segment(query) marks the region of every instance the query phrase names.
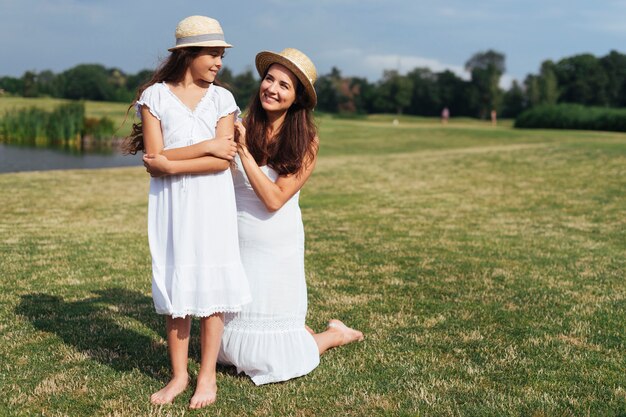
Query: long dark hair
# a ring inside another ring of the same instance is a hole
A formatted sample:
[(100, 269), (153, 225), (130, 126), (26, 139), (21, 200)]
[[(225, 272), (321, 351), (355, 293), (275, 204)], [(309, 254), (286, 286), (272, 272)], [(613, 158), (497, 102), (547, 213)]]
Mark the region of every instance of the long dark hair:
[(248, 149), (258, 165), (267, 165), (276, 170), (279, 175), (299, 174), (313, 161), (317, 152), (317, 129), (315, 125), (311, 109), (307, 107), (306, 102), (305, 89), (299, 80), (296, 87), (296, 99), (289, 109), (281, 127), (278, 132), (274, 132), (273, 137), (268, 137), (269, 120), (265, 111), (262, 106), (258, 90), (251, 98), (247, 115), (245, 119), (247, 143)]
[[(150, 80), (139, 88), (133, 102), (128, 108), (127, 113), (133, 108), (143, 92), (145, 90), (152, 85), (161, 82), (165, 82), (174, 84), (183, 81), (187, 69), (195, 58), (203, 51), (204, 47), (184, 47), (186, 48), (175, 49), (168, 57), (156, 70)], [(140, 151), (144, 151), (144, 142), (141, 120), (137, 123), (133, 123), (131, 134), (127, 136), (122, 148), (125, 153), (134, 154)], [(214, 84), (219, 85), (216, 80)]]

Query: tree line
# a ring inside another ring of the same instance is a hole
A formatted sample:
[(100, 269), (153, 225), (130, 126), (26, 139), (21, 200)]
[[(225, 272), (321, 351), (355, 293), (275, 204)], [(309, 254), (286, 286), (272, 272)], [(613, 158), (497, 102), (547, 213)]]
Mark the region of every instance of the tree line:
[[(491, 49), (473, 54), (464, 65), (471, 77), (466, 80), (449, 70), (435, 72), (427, 68), (416, 68), (403, 75), (395, 70), (385, 70), (380, 80), (370, 83), (366, 78), (343, 76), (338, 68), (333, 68), (330, 72), (319, 77), (315, 87), (318, 93), (318, 111), (351, 114), (392, 113), (428, 116), (438, 116), (444, 107), (448, 108), (453, 116), (486, 117), (494, 109), (503, 117), (515, 117), (523, 111), (540, 105), (563, 103), (576, 103), (588, 106), (613, 107), (626, 107), (626, 55), (613, 50), (602, 58), (589, 54), (579, 54), (556, 61), (547, 60), (542, 63), (537, 74), (528, 74), (522, 82), (514, 81), (506, 91), (498, 86), (506, 68), (504, 54)], [(108, 68), (98, 64), (81, 64), (58, 74), (48, 70), (40, 72), (28, 71), (21, 77), (0, 77), (0, 87), (5, 93), (27, 97), (47, 96), (70, 99), (129, 102), (134, 99), (137, 88), (150, 78), (152, 70), (142, 70), (135, 74), (127, 74), (116, 68)], [(220, 73), (219, 81), (232, 91), (238, 103), (243, 107), (258, 87), (259, 80), (250, 68), (236, 75), (226, 66)]]

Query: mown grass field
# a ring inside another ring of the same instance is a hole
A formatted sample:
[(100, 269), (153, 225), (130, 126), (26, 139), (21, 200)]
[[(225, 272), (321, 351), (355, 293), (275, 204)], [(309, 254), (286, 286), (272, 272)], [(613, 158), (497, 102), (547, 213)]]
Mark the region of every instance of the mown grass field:
[[(364, 331), (366, 341), (330, 351), (311, 375), (284, 383), (258, 387), (229, 368), (220, 368), (218, 404), (199, 412), (188, 411), (190, 388), (170, 406), (151, 406), (147, 398), (168, 379), (168, 366), (162, 319), (154, 313), (150, 296), (150, 262), (146, 234), (147, 176), (141, 168), (0, 174), (0, 415), (15, 416), (440, 416), (625, 416), (626, 407), (626, 135), (597, 132), (514, 130), (469, 120), (454, 120), (444, 128), (436, 120), (404, 117), (393, 127), (390, 115), (359, 120), (321, 119), (321, 147), (318, 167), (300, 196), (307, 237), (306, 267), (309, 290), (309, 325), (320, 330), (334, 316)], [(197, 372), (198, 340), (193, 340), (191, 369)]]

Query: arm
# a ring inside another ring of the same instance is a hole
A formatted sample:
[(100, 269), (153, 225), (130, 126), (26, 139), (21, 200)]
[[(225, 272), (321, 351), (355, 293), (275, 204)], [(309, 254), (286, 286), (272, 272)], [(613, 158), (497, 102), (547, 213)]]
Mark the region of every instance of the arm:
[[(152, 115), (146, 106), (142, 106), (141, 110), (144, 141), (144, 145), (146, 153), (143, 158), (144, 164), (151, 175), (155, 177), (159, 177), (164, 175), (189, 174), (198, 174), (222, 171), (229, 168), (230, 164), (229, 160), (208, 156), (204, 156), (194, 159), (175, 161), (170, 161), (163, 153), (163, 139), (162, 132), (159, 120)], [(226, 117), (219, 120), (216, 132), (226, 136), (228, 130), (226, 126), (220, 127)], [(231, 136), (233, 129), (231, 120)], [(234, 120), (234, 115), (230, 115), (231, 119)]]
[[(244, 169), (252, 187), (258, 197), (263, 203), (269, 212), (274, 212), (278, 210), (294, 195), (302, 188), (310, 176), (314, 169), (316, 162), (317, 154), (312, 160), (307, 162), (300, 173), (285, 176), (281, 176), (274, 182), (269, 179), (262, 171), (245, 145), (245, 129), (239, 122), (235, 125), (238, 131), (240, 146), (238, 152)], [(318, 146), (318, 139), (315, 137), (315, 145)]]
[(184, 147), (165, 150), (160, 152), (170, 160), (184, 160), (198, 158), (206, 156), (212, 156), (228, 160), (232, 160), (236, 152), (236, 145), (234, 142), (234, 126), (235, 114), (233, 113), (221, 118), (218, 122), (216, 128), (215, 138), (202, 141), (192, 145)]

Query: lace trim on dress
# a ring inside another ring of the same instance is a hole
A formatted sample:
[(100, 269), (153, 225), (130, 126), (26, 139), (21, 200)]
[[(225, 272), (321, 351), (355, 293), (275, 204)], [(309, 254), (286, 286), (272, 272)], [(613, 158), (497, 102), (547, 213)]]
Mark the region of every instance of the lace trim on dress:
[(148, 104), (145, 100), (138, 100), (135, 104), (137, 118), (141, 119), (141, 106), (146, 106), (146, 107), (149, 111), (156, 119), (161, 120), (159, 116)]
[(200, 310), (194, 309), (189, 309), (178, 311), (157, 310), (157, 314), (170, 315), (174, 318), (183, 318), (189, 315), (196, 317), (207, 317), (213, 315), (217, 313), (237, 313), (241, 311), (243, 304), (247, 304), (247, 302), (242, 304), (234, 306), (214, 306), (209, 309)]

